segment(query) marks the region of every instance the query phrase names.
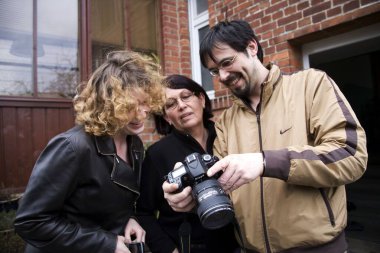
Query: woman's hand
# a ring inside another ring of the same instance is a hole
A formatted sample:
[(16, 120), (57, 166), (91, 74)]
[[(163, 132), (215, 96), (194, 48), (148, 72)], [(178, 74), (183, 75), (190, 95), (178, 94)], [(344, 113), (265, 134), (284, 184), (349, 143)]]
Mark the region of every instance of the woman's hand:
[(131, 243), (132, 241), (131, 236), (133, 235), (135, 236), (135, 240), (133, 241), (141, 242), (145, 242), (145, 237), (146, 233), (145, 231), (138, 223), (134, 218), (130, 218), (126, 226), (125, 231), (125, 242), (127, 243)]
[(178, 185), (174, 183), (172, 184), (169, 183), (165, 181), (162, 186), (164, 193), (164, 197), (167, 201), (174, 211), (181, 212), (190, 212), (196, 205), (196, 203), (192, 196), (191, 190), (192, 192), (192, 190), (190, 186), (188, 186), (178, 193), (174, 192), (178, 189)]
[(128, 248), (125, 243), (125, 238), (122, 236), (118, 236), (117, 239), (117, 244), (116, 246), (115, 253), (130, 253), (129, 249)]

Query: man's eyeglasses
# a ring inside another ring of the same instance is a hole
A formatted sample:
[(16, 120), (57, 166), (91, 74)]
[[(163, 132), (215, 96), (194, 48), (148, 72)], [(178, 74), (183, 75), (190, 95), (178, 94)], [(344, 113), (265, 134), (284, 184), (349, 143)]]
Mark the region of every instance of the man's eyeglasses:
[(229, 67), (232, 66), (237, 56), (236, 54), (234, 57), (228, 58), (220, 62), (216, 68), (209, 69), (210, 74), (213, 76), (219, 76), (219, 71), (220, 69), (224, 69)]
[(185, 103), (190, 102), (191, 100), (195, 95), (195, 93), (193, 92), (184, 92), (186, 93), (181, 93), (179, 97), (177, 98), (169, 98), (167, 99), (165, 104), (164, 107), (166, 111), (173, 110), (177, 108), (179, 103), (178, 99)]

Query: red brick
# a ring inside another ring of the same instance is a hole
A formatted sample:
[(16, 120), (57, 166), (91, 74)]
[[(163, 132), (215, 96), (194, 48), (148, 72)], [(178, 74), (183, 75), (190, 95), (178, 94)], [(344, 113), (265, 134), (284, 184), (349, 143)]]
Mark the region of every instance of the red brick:
[(285, 26), (285, 30), (286, 32), (296, 30), (297, 26), (297, 22), (294, 22), (290, 24)]
[(304, 26), (312, 24), (311, 23), (311, 18), (309, 17), (307, 17), (303, 19), (298, 21), (298, 28), (304, 27)]
[(336, 7), (327, 11), (327, 17), (331, 17), (339, 15), (342, 13), (342, 9), (341, 6), (337, 6), (339, 7)]
[(317, 13), (322, 12), (330, 8), (331, 6), (331, 1), (327, 2), (308, 8), (303, 11), (303, 15), (304, 17), (313, 15)]
[(326, 0), (311, 0), (311, 5), (313, 6), (321, 3), (325, 1)]
[(283, 11), (281, 10), (278, 11), (272, 14), (273, 21), (274, 20), (276, 20), (284, 16)]
[(263, 54), (267, 55), (270, 55), (275, 53), (276, 52), (276, 48), (273, 46), (268, 48), (267, 47), (264, 51), (265, 53)]
[(277, 24), (279, 25), (277, 26), (280, 26), (288, 24), (298, 20), (298, 19), (302, 18), (302, 14), (303, 13), (299, 12), (295, 14), (278, 20)]
[(288, 49), (288, 42), (283, 42), (281, 43), (276, 45), (275, 50), (278, 52)]
[(285, 16), (288, 16), (294, 13), (296, 13), (296, 6), (292, 6), (285, 8), (284, 11)]
[(314, 23), (318, 23), (325, 19), (326, 19), (326, 15), (324, 11), (323, 13), (315, 14), (317, 15), (312, 16), (312, 22)]
[(360, 4), (359, 6), (359, 1), (357, 0), (353, 1), (351, 1), (348, 3), (344, 5), (343, 6), (343, 12), (348, 12), (353, 10), (359, 8)]
[(361, 4), (362, 6), (373, 3), (377, 3), (380, 1), (378, 0), (361, 0)]
[(340, 5), (344, 3), (347, 3), (349, 1), (347, 0), (333, 0), (333, 6)]
[(265, 15), (269, 15), (282, 9), (286, 7), (287, 7), (287, 5), (286, 1), (282, 1), (277, 4), (272, 5), (269, 7), (265, 9)]
[(297, 5), (297, 11), (300, 11), (308, 7), (309, 7), (309, 2), (307, 1), (303, 2), (302, 2)]

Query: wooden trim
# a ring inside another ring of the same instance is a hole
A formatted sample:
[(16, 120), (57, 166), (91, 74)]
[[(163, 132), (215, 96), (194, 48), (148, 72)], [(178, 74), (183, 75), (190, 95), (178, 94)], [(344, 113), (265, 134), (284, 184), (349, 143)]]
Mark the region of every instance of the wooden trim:
[(22, 97), (24, 98), (6, 97), (0, 97), (0, 107), (29, 107), (34, 108), (38, 107), (43, 108), (69, 108), (73, 106), (72, 101), (73, 100), (65, 99), (54, 99), (28, 98)]
[(81, 0), (80, 3), (80, 18), (79, 16), (80, 28), (79, 34), (80, 40), (80, 71), (81, 81), (85, 81), (88, 79), (91, 72), (91, 45), (90, 40), (91, 36), (90, 31), (90, 21), (91, 23), (90, 15), (91, 11), (90, 7), (90, 0)]
[(128, 12), (130, 8), (129, 7), (129, 1), (124, 1), (124, 47), (128, 49), (132, 48), (131, 47), (131, 43), (130, 28), (130, 17)]
[(38, 33), (37, 28), (37, 15), (38, 17), (37, 10), (37, 0), (33, 0), (33, 5), (32, 24), (33, 28), (32, 39), (33, 40), (32, 45), (33, 45), (32, 50), (32, 70), (33, 90), (33, 97), (38, 97), (38, 70), (37, 72), (38, 67), (38, 63), (37, 58), (38, 54), (37, 49), (37, 44), (38, 42), (37, 37)]

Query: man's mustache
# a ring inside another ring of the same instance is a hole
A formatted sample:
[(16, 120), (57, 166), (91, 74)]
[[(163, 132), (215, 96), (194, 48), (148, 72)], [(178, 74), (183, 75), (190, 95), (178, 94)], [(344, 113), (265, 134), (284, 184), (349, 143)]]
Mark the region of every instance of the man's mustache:
[(226, 80), (221, 81), (224, 85), (228, 86), (232, 83), (239, 78), (240, 78), (240, 75), (237, 73), (231, 73)]

